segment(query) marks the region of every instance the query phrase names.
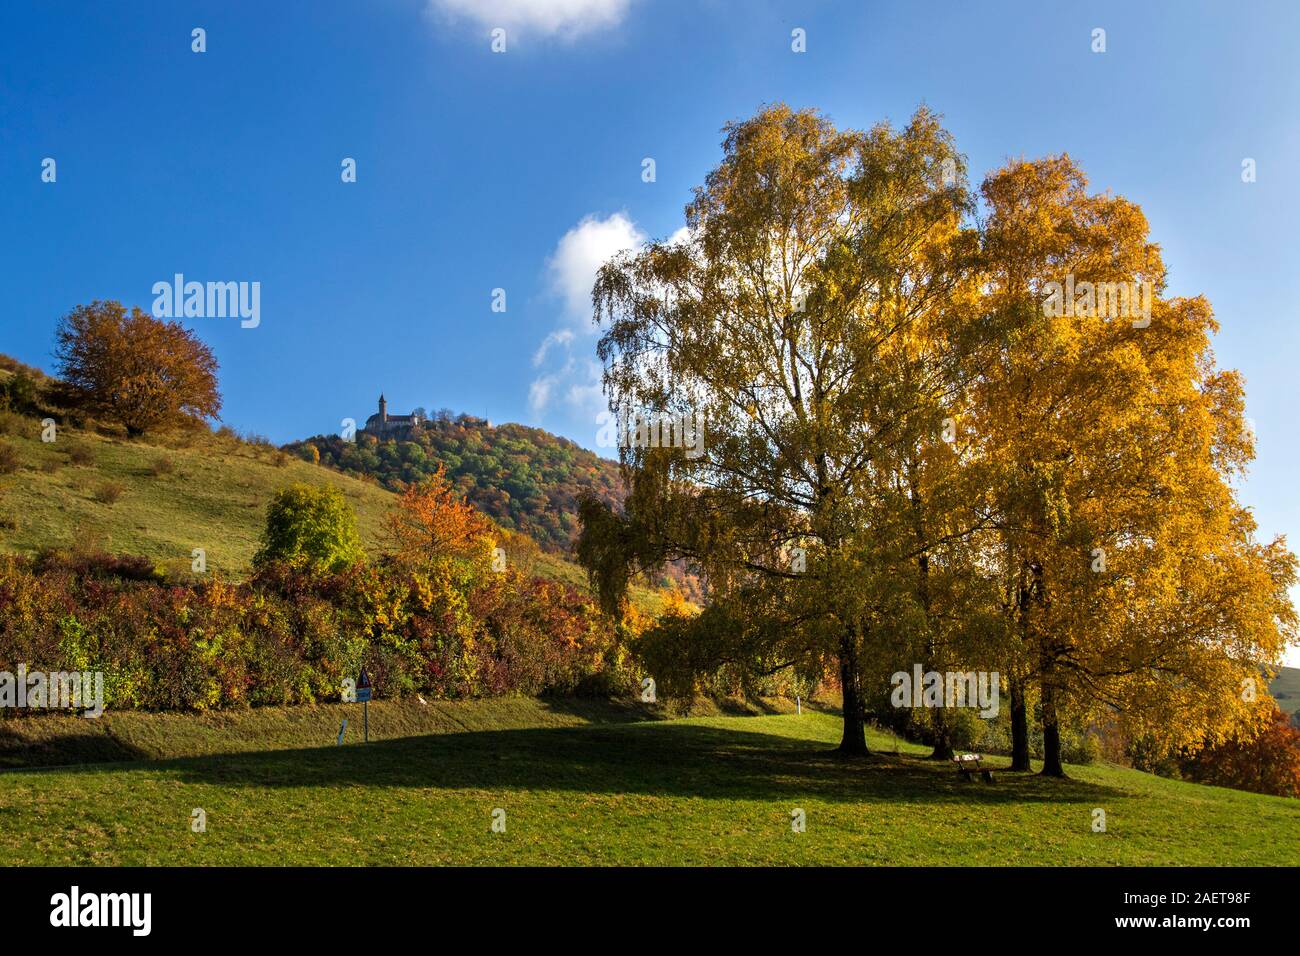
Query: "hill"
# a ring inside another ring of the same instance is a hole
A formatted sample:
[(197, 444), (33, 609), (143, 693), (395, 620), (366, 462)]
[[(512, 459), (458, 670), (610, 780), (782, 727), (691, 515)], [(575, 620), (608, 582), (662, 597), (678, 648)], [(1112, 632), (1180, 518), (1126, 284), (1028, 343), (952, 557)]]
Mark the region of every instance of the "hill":
[[(520, 423), (494, 426), (482, 419), (466, 415), (454, 416), (446, 410), (401, 437), (379, 437), (361, 432), (353, 443), (335, 435), (318, 435), (283, 447), (296, 457), (357, 477), (369, 477), (395, 493), (442, 467), (463, 497), (503, 527), (528, 536), (549, 554), (568, 558), (579, 529), (578, 496), (588, 491), (612, 506), (622, 502), (624, 488), (617, 463), (603, 458), (565, 438)], [(668, 566), (655, 586), (678, 586), (690, 600), (702, 601), (698, 579), (677, 564)]]
[(365, 546), (375, 548), (380, 540), (383, 514), (391, 502), (391, 494), (373, 485), (317, 469), (267, 447), (216, 434), (193, 434), (164, 443), (157, 440), (126, 442), (91, 431), (65, 430), (57, 441), (47, 444), (39, 440), (39, 422), (10, 415), (0, 426), (5, 444), (18, 452), (18, 468), (0, 479), (0, 549), (30, 553), (45, 547), (83, 547), (145, 555), (170, 570), (189, 569), (192, 549), (205, 548), (208, 568), (239, 576), (247, 571), (264, 524), (266, 505), (276, 491), (296, 481), (339, 487), (355, 511)]
[[(1003, 772), (993, 786), (963, 783), (948, 765), (922, 759), (923, 749), (872, 733), (875, 756), (862, 762), (839, 761), (831, 751), (841, 729), (833, 713), (640, 721), (632, 708), (616, 714), (509, 699), (444, 705), (422, 736), (372, 740), (368, 745), (333, 746), (334, 729), (357, 705), (319, 706), (301, 727), (298, 748), (254, 752), (231, 741), (260, 735), (241, 728), (240, 721), (268, 719), (262, 710), (224, 714), (229, 726), (208, 731), (208, 755), (0, 774), (0, 864), (146, 865), (354, 864), (363, 843), (367, 864), (626, 865), (1295, 865), (1300, 863), (1300, 802), (1174, 781), (1108, 765), (1069, 767), (1068, 781)], [(192, 809), (206, 811), (206, 833), (190, 832)], [(1092, 832), (1094, 807), (1106, 809), (1107, 832)], [(792, 833), (791, 813), (796, 807), (806, 814), (806, 832)], [(491, 832), (493, 809), (506, 810), (506, 832)], [(276, 746), (291, 744), (286, 727), (278, 727)], [(372, 732), (390, 718), (376, 709)], [(392, 718), (415, 721), (405, 710)]]
[[(198, 428), (129, 441), (91, 422), (60, 425), (50, 443), (42, 440), (42, 419), (48, 415), (62, 422), (66, 417), (42, 407), (42, 394), (54, 381), (7, 358), (0, 363), (0, 389), (9, 407), (0, 412), (0, 549), (31, 553), (47, 547), (80, 547), (147, 556), (168, 570), (189, 570), (193, 548), (204, 548), (209, 569), (240, 576), (247, 571), (264, 524), (266, 506), (274, 492), (294, 482), (328, 483), (340, 489), (356, 512), (364, 545), (373, 548), (380, 542), (383, 515), (392, 500), (391, 494), (372, 484), (316, 469), (262, 441), (244, 441), (228, 429), (217, 433)], [(22, 379), (35, 384), (35, 395), (13, 395)]]
[(1300, 668), (1282, 667), (1270, 685), (1270, 691), (1281, 710), (1293, 715), (1300, 711)]
[(360, 432), (353, 443), (336, 436), (320, 435), (285, 446), (286, 451), (314, 461), (318, 452), (320, 464), (356, 476), (367, 475), (394, 492), (444, 467), (451, 481), (464, 497), (501, 526), (528, 535), (549, 551), (567, 553), (578, 527), (577, 504), (579, 495), (588, 490), (612, 505), (621, 500), (623, 492), (617, 464), (600, 457), (569, 440), (539, 429), (517, 424), (493, 426), (481, 419), (444, 412), (401, 438), (379, 438)]
[[(171, 572), (189, 571), (193, 548), (205, 549), (208, 569), (242, 577), (250, 567), (265, 521), (266, 506), (276, 491), (297, 481), (339, 487), (356, 513), (363, 546), (372, 553), (383, 546), (383, 516), (396, 500), (393, 492), (367, 478), (313, 465), (258, 438), (244, 439), (227, 429), (216, 432), (203, 428), (126, 441), (112, 428), (61, 426), (54, 442), (42, 442), (40, 398), (23, 397), (24, 402), (36, 402), (20, 412), (6, 409), (0, 411), (0, 550), (31, 553), (47, 547), (82, 547), (144, 555)], [(532, 572), (586, 589), (586, 572), (560, 554), (542, 553), (528, 558)], [(38, 371), (0, 355), (0, 409), (6, 404), (17, 379), (38, 393), (53, 381)], [(654, 613), (661, 599), (651, 590), (638, 587), (634, 598), (643, 609)]]

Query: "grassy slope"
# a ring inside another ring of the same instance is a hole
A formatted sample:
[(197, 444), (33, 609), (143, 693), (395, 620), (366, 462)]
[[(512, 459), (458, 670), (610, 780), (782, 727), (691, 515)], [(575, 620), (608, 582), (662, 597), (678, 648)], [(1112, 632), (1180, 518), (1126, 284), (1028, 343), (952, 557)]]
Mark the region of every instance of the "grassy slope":
[[(258, 544), (268, 502), (274, 493), (295, 481), (339, 487), (355, 509), (364, 546), (373, 552), (381, 546), (384, 514), (396, 497), (379, 486), (281, 454), (274, 449), (203, 433), (189, 447), (104, 437), (92, 431), (63, 431), (55, 443), (41, 443), (37, 419), (12, 417), (9, 432), (0, 438), (18, 451), (20, 470), (0, 477), (0, 515), (14, 525), (0, 522), (0, 551), (32, 552), (47, 546), (91, 545), (107, 551), (145, 555), (172, 571), (189, 571), (192, 548), (206, 549), (208, 569), (239, 577), (246, 573)], [(574, 562), (543, 553), (534, 560), (533, 572), (586, 588), (586, 575)], [(638, 587), (633, 596), (643, 610), (653, 614), (663, 605), (660, 595)], [(97, 499), (96, 491), (107, 482), (123, 487), (121, 498), (111, 505)], [(94, 462), (84, 465), (73, 464), (68, 455), (77, 446), (90, 450)], [(164, 457), (172, 462), (173, 471), (155, 475), (153, 464)]]
[[(342, 720), (348, 719), (347, 741), (362, 738), (362, 709), (356, 705), (330, 703), (289, 707), (270, 706), (198, 713), (158, 713), (139, 711), (107, 711), (97, 720), (55, 713), (0, 720), (0, 769), (113, 761), (155, 760), (279, 749), (301, 749), (335, 742)], [(506, 697), (482, 700), (418, 702), (415, 698), (373, 700), (369, 707), (371, 741), (450, 732), (572, 726), (593, 722), (619, 722), (657, 717), (652, 709), (639, 703), (620, 704), (596, 699)]]
[(1300, 710), (1300, 668), (1282, 667), (1270, 685), (1270, 692), (1282, 710), (1293, 714)]
[[(382, 516), (393, 496), (378, 487), (286, 457), (278, 467), (275, 450), (209, 435), (198, 436), (192, 448), (110, 439), (88, 431), (61, 434), (58, 442), (42, 444), (33, 419), (30, 432), (4, 438), (19, 451), (21, 466), (17, 473), (0, 478), (0, 507), (17, 522), (17, 528), (0, 530), (0, 549), (31, 552), (44, 546), (95, 545), (107, 550), (147, 555), (167, 567), (189, 569), (193, 547), (206, 548), (208, 568), (239, 576), (247, 570), (264, 524), (267, 503), (275, 492), (296, 481), (340, 487), (355, 510), (364, 543), (372, 549), (380, 539)], [(124, 492), (114, 505), (97, 501), (96, 490), (107, 481), (120, 484)], [(86, 466), (72, 463), (68, 454), (78, 445), (89, 450), (95, 460)], [(155, 476), (150, 468), (164, 457), (173, 463), (173, 471)]]
[[(0, 774), (0, 862), (125, 864), (358, 863), (413, 864), (1074, 864), (1203, 865), (1300, 863), (1300, 802), (1181, 783), (1113, 767), (1071, 767), (1068, 782), (1002, 773), (994, 784), (962, 783), (951, 767), (924, 762), (910, 744), (862, 763), (837, 761), (829, 752), (840, 732), (836, 717), (822, 713), (626, 722), (528, 702), (474, 704), (473, 729), (373, 742), (367, 746), (335, 746)], [(191, 833), (188, 821), (195, 806), (207, 811), (208, 832)], [(491, 833), (490, 814), (496, 806), (507, 810), (507, 833)], [(796, 806), (806, 812), (807, 832), (792, 833), (789, 814)], [(1091, 831), (1096, 806), (1107, 810), (1107, 833)], [(892, 748), (891, 741), (873, 736), (873, 747)]]

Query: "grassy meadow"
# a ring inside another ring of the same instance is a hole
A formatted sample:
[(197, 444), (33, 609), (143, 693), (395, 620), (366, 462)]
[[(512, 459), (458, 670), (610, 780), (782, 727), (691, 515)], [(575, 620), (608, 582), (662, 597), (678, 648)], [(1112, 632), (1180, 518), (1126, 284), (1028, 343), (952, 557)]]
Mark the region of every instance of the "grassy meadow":
[[(408, 702), (371, 710), (372, 743), (359, 745), (359, 706), (330, 705), (307, 709), (307, 719), (256, 710), (190, 720), (186, 731), (160, 716), (149, 738), (149, 715), (139, 715), (130, 746), (143, 755), (217, 748), (205, 754), (0, 773), (0, 864), (234, 864), (759, 865), (1300, 865), (1300, 802), (1172, 781), (1113, 766), (1071, 766), (1065, 782), (1001, 772), (992, 784), (962, 781), (950, 765), (923, 760), (924, 749), (873, 732), (873, 758), (844, 762), (831, 752), (840, 732), (837, 715), (824, 712), (653, 719), (633, 708), (507, 699), (424, 708)], [(337, 747), (331, 739), (343, 714), (350, 716), (347, 744)], [(191, 812), (206, 811), (207, 832), (191, 832)], [(492, 832), (492, 813), (500, 807), (506, 814), (506, 832)], [(1094, 808), (1106, 810), (1106, 833), (1093, 832)], [(806, 832), (793, 832), (791, 813), (805, 813)], [(420, 728), (419, 736), (388, 736)]]

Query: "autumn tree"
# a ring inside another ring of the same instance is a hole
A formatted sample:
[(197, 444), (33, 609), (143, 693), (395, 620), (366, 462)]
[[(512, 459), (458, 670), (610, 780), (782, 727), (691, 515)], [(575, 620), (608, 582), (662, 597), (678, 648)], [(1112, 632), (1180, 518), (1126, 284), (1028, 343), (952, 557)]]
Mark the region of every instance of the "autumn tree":
[[(682, 641), (726, 634), (726, 647), (760, 667), (832, 665), (843, 689), (843, 753), (865, 754), (863, 666), (897, 603), (915, 601), (917, 559), (935, 536), (960, 529), (912, 525), (908, 539), (873, 535), (877, 520), (905, 526), (909, 490), (899, 480), (903, 447), (938, 431), (981, 335), (971, 267), (976, 238), (963, 224), (968, 208), (960, 158), (934, 116), (923, 109), (902, 130), (840, 131), (815, 111), (776, 106), (726, 128), (723, 158), (686, 208), (687, 239), (673, 244), (653, 243), (604, 265), (593, 290), (596, 319), (606, 327), (598, 347), (611, 409), (621, 415), (704, 423), (700, 454), (628, 440), (620, 452), (631, 492), (620, 516), (589, 501), (578, 550), (607, 603), (617, 603), (631, 574), (681, 557), (704, 570), (713, 612), (679, 622)], [(904, 585), (896, 572), (900, 562), (912, 568)], [(696, 649), (691, 658), (703, 662), (715, 658)]]
[[(1069, 537), (1061, 523), (1079, 515), (1071, 511), (1062, 491), (1072, 463), (1087, 468), (1079, 443), (1103, 438), (1103, 428), (1123, 426), (1121, 393), (1106, 390), (1107, 383), (1126, 391), (1131, 384), (1107, 364), (1138, 330), (1108, 326), (1067, 316), (1049, 317), (1043, 308), (1046, 283), (1075, 275), (1079, 280), (1132, 279), (1156, 252), (1145, 245), (1145, 222), (1135, 223), (1126, 203), (1117, 212), (1127, 215), (1127, 242), (1116, 250), (1109, 247), (1114, 214), (1107, 219), (1087, 195), (1080, 172), (1066, 159), (1013, 164), (986, 179), (982, 191), (990, 211), (983, 234), (989, 310), (1004, 315), (1009, 329), (1001, 354), (979, 383), (968, 418), (994, 474), (988, 492), (990, 506), (998, 515), (999, 540), (989, 546), (1004, 575), (1009, 647), (1002, 670), (1008, 675), (1013, 737), (1013, 769), (1028, 770), (1027, 683), (1047, 675), (1042, 709), (1048, 772), (1059, 772), (1059, 743), (1052, 629), (1043, 617), (1051, 605), (1044, 548)], [(1065, 542), (1066, 563), (1088, 569), (1092, 547), (1087, 541)], [(1147, 268), (1145, 278), (1162, 285), (1164, 275)], [(1134, 462), (1121, 454), (1117, 463)]]
[[(1251, 458), (1239, 375), (1215, 368), (1209, 337), (1218, 328), (1204, 299), (1164, 299), (1164, 267), (1140, 209), (1119, 196), (1088, 194), (1084, 176), (1066, 156), (1011, 164), (987, 178), (983, 188), (989, 212), (984, 238), (990, 309), (1014, 329), (975, 387), (968, 418), (980, 441), (989, 476), (986, 507), (995, 517), (993, 534), (976, 540), (988, 566), (1000, 567), (1007, 639), (1003, 661), (1011, 679), (1013, 767), (1028, 770), (1026, 711), (1030, 684), (1037, 688), (1046, 775), (1061, 776), (1060, 729), (1067, 717), (1081, 723), (1104, 714), (1135, 735), (1156, 736), (1171, 750), (1210, 735), (1217, 740), (1248, 716), (1239, 687), (1295, 637), (1295, 613), (1285, 592), (1295, 579), (1294, 559), (1281, 541), (1257, 543), (1252, 519), (1236, 500), (1231, 480)], [(1100, 289), (1130, 289), (1128, 309), (1101, 309), (1087, 297)], [(1063, 287), (1080, 295), (1069, 310), (1047, 307)]]
[(459, 558), (481, 563), (489, 562), (497, 540), (492, 523), (458, 495), (446, 477), (445, 470), (440, 466), (437, 471), (423, 480), (409, 485), (394, 508), (386, 515), (386, 527), (390, 543), (395, 553), (403, 560), (416, 563), (443, 558)]
[(121, 424), (132, 438), (153, 430), (217, 417), (222, 406), (217, 384), (217, 363), (210, 349), (180, 323), (161, 321), (135, 307), (129, 311), (117, 301), (97, 301), (77, 307), (63, 317), (58, 328), (56, 352), (60, 374), (75, 404), (94, 415)]
[[(838, 131), (819, 114), (777, 106), (727, 128), (723, 158), (687, 207), (685, 239), (635, 249), (601, 268), (593, 293), (605, 379), (629, 493), (622, 513), (587, 499), (578, 550), (607, 610), (618, 611), (633, 575), (681, 558), (702, 569), (710, 608), (653, 630), (651, 651), (684, 686), (689, 671), (738, 662), (755, 669), (834, 668), (844, 695), (844, 753), (863, 753), (864, 694), (907, 659), (932, 669), (995, 670), (1008, 677), (1016, 769), (1028, 769), (1028, 718), (1034, 701), (1043, 731), (1046, 775), (1062, 775), (1061, 728), (1103, 718), (1168, 750), (1223, 739), (1250, 716), (1238, 687), (1296, 636), (1296, 615), (1287, 595), (1297, 570), (1284, 541), (1260, 542), (1232, 484), (1251, 457), (1239, 375), (1216, 368), (1209, 340), (1217, 326), (1205, 300), (1165, 298), (1163, 264), (1140, 209), (1120, 196), (1090, 194), (1081, 171), (1066, 157), (1008, 164), (983, 183), (985, 219), (977, 224), (951, 140), (924, 110), (904, 130)], [(937, 757), (952, 750), (949, 720), (941, 711), (930, 716)]]

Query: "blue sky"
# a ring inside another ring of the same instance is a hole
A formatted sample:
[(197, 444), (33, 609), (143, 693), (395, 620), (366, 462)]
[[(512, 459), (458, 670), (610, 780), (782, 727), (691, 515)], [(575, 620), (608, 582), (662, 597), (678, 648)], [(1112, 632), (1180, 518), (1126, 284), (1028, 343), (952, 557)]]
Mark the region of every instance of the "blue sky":
[[(152, 283), (172, 278), (261, 282), (261, 325), (245, 330), (233, 319), (191, 320), (219, 358), (227, 423), (284, 442), (365, 418), (382, 388), (393, 411), (443, 407), (546, 427), (593, 448), (599, 400), (587, 293), (596, 263), (624, 244), (676, 231), (691, 190), (719, 157), (720, 126), (774, 100), (824, 109), (841, 126), (905, 120), (922, 101), (942, 113), (977, 179), (1009, 157), (1069, 151), (1099, 189), (1110, 189), (1141, 204), (1169, 265), (1172, 294), (1207, 294), (1223, 327), (1215, 347), (1221, 364), (1243, 370), (1260, 453), (1243, 493), (1267, 534), (1283, 532), (1300, 545), (1294, 400), (1299, 362), (1300, 236), (1299, 3), (721, 2), (717, 0), (357, 0), (86, 3), (9, 0), (0, 9), (0, 284), (5, 310), (0, 351), (49, 369), (54, 324), (72, 305), (104, 297), (150, 308)], [(340, 182), (343, 158), (357, 160), (357, 183)], [(492, 27), (506, 29), (506, 53), (491, 52)], [(56, 159), (57, 182), (41, 183), (43, 158)], [(191, 52), (193, 28), (206, 29), (207, 52)], [(793, 28), (806, 30), (806, 53), (791, 52)], [(1242, 183), (1241, 162), (1255, 159), (1258, 180)], [(506, 290), (506, 313), (490, 310), (494, 288)], [(656, 182), (641, 181), (643, 158), (656, 160)], [(1091, 52), (1096, 27), (1106, 30), (1106, 53)]]

